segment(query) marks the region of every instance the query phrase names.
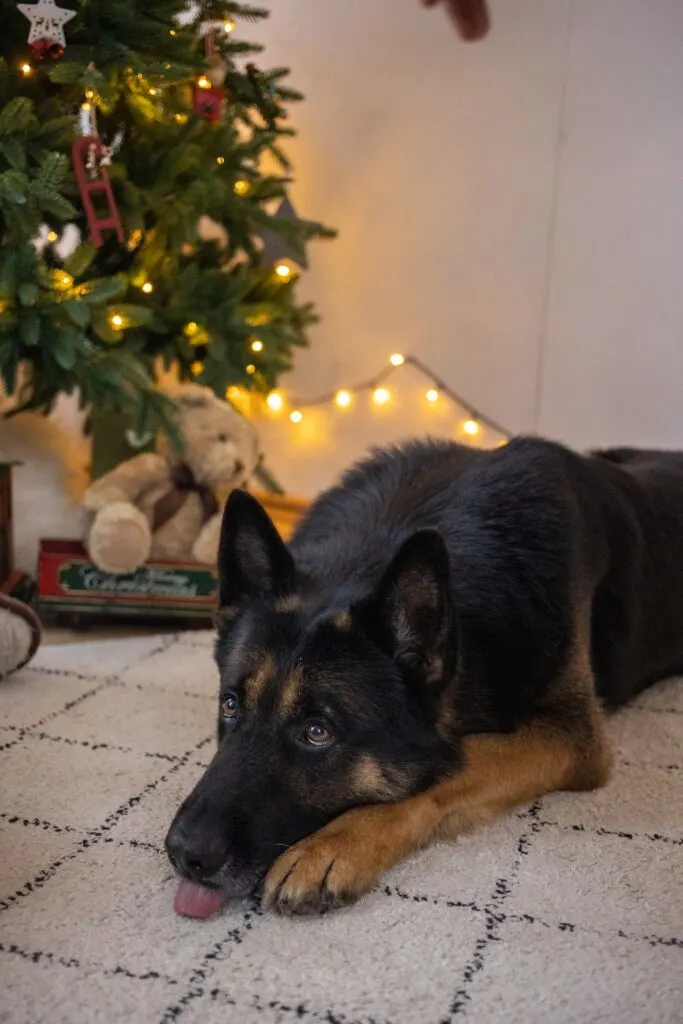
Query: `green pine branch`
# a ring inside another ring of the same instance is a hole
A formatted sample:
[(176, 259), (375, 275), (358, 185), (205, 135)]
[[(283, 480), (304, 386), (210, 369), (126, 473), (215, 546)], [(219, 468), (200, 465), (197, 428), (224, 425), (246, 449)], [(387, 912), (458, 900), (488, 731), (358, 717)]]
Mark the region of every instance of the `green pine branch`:
[[(294, 257), (301, 259), (309, 242), (335, 234), (317, 221), (276, 218), (273, 210), (291, 187), (291, 165), (282, 141), (295, 134), (287, 107), (302, 95), (288, 85), (287, 67), (247, 69), (246, 62), (262, 49), (245, 35), (244, 26), (268, 16), (267, 9), (229, 0), (200, 0), (194, 22), (180, 24), (185, 0), (84, 0), (65, 29), (68, 45), (60, 60), (39, 62), (27, 47), (28, 23), (11, 0), (0, 0), (0, 345), (0, 382), (16, 399), (16, 408), (49, 411), (60, 393), (77, 393), (82, 406), (130, 412), (142, 432), (161, 426), (173, 433), (169, 407), (154, 386), (160, 367), (174, 367), (181, 378), (201, 381), (223, 397), (231, 384), (267, 392), (292, 365), (297, 350), (308, 343), (309, 328), (318, 320), (314, 308), (298, 299), (298, 273), (282, 282), (262, 260), (259, 236), (266, 230), (279, 232)], [(98, 250), (88, 240), (88, 228), (72, 165), (71, 147), (85, 94), (96, 111), (99, 134), (108, 144), (122, 131), (121, 147), (112, 155), (109, 174), (126, 240), (122, 246), (110, 231)], [(203, 20), (235, 21), (238, 28), (218, 38), (227, 94), (221, 119), (212, 123), (192, 113), (198, 76), (214, 72), (197, 29)], [(74, 223), (82, 242), (65, 262), (57, 252), (63, 226)], [(208, 217), (215, 239), (201, 238)]]

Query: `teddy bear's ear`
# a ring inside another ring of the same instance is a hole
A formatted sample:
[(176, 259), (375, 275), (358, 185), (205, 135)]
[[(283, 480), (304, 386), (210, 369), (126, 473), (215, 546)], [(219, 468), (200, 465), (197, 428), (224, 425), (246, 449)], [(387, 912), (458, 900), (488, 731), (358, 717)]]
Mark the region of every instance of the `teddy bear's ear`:
[(236, 612), (248, 601), (258, 600), (271, 601), (291, 594), (295, 587), (295, 569), (292, 557), (269, 516), (260, 503), (245, 491), (233, 490), (228, 498), (223, 517), (218, 558), (219, 590), (219, 610), (228, 616)]

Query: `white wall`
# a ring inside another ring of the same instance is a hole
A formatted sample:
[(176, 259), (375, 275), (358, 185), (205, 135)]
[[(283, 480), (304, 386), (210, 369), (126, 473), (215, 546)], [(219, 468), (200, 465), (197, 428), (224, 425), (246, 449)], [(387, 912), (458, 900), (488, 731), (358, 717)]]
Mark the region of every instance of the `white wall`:
[(683, 373), (683, 5), (681, 0), (577, 0), (574, 5), (563, 146), (560, 152), (556, 234), (551, 267), (551, 291), (545, 342), (546, 353), (539, 428), (579, 445), (619, 442), (683, 447), (683, 408), (680, 401)]
[[(325, 316), (310, 351), (301, 356), (287, 388), (304, 395), (365, 378), (394, 350), (416, 352), (463, 394), (514, 431), (537, 430), (579, 446), (617, 442), (683, 446), (683, 413), (677, 400), (683, 367), (683, 5), (680, 0), (491, 0), (493, 33), (475, 46), (460, 42), (441, 11), (427, 11), (415, 0), (279, 0), (259, 36), (268, 45), (264, 63), (288, 63), (307, 99), (294, 113), (301, 136), (292, 149), (298, 170), (294, 198), (302, 214), (323, 218), (341, 229), (338, 242), (311, 247), (312, 267), (303, 285)], [(344, 415), (330, 410), (303, 429), (281, 420), (263, 427), (272, 463), (291, 491), (311, 494), (367, 445), (426, 430), (457, 436), (458, 419), (426, 406), (417, 379), (408, 376), (396, 380), (399, 402), (381, 418), (363, 408)]]

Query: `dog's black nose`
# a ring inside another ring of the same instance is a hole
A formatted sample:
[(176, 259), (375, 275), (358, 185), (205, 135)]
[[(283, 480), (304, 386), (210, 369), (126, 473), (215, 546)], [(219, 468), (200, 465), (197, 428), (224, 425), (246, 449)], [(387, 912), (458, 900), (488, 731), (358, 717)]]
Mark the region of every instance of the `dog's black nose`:
[(177, 870), (188, 877), (198, 881), (209, 878), (219, 870), (225, 859), (223, 851), (197, 834), (188, 835), (182, 827), (175, 824), (168, 832), (165, 842), (166, 850), (170, 861)]

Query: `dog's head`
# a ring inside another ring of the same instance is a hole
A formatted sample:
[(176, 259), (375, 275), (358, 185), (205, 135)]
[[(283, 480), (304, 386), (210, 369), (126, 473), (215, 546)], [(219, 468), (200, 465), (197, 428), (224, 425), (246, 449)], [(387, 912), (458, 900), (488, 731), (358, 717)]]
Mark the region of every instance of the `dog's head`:
[(216, 657), (220, 675), (217, 752), (201, 780), (179, 809), (167, 836), (168, 853), (181, 875), (222, 888), (229, 895), (241, 895), (253, 889), (280, 852), (354, 805), (398, 800), (429, 787), (459, 762), (451, 683), (454, 673), (454, 616), (450, 596), (447, 552), (438, 534), (423, 530), (409, 538), (391, 561), (373, 592), (340, 605), (320, 600), (320, 591), (301, 573), (263, 508), (247, 494), (233, 491), (225, 511), (219, 555), (220, 603)]

